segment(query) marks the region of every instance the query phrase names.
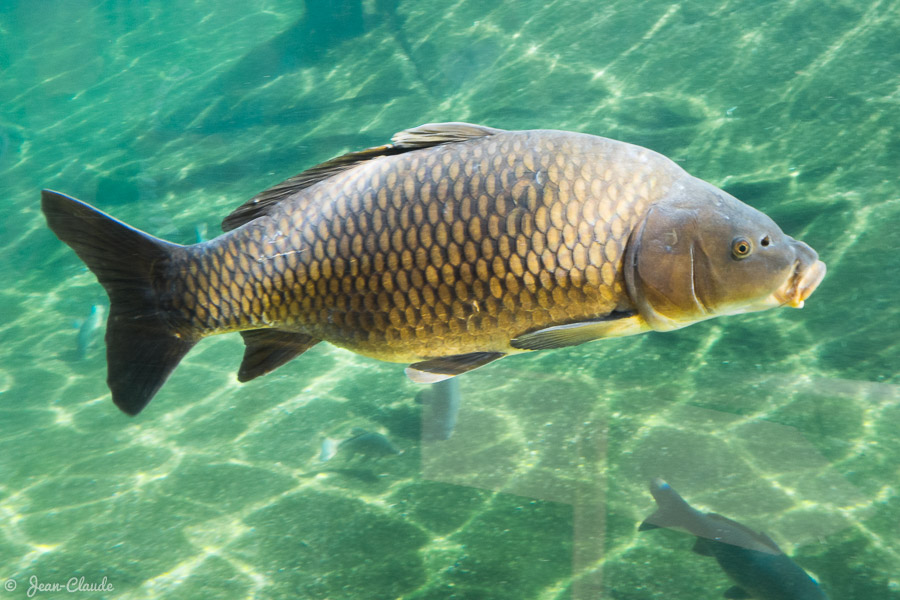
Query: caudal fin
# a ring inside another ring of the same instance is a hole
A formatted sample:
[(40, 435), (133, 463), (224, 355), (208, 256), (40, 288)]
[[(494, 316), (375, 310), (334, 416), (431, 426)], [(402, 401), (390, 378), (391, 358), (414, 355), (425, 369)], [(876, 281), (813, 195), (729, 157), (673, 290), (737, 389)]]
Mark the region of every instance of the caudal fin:
[(183, 318), (161, 305), (159, 293), (166, 269), (174, 253), (184, 248), (141, 232), (78, 200), (56, 192), (44, 190), (42, 194), (42, 208), (50, 229), (82, 259), (106, 290), (110, 300), (106, 337), (109, 387), (115, 404), (128, 415), (136, 415), (146, 406), (185, 355), (197, 341)]
[(658, 477), (651, 481), (650, 490), (658, 506), (657, 510), (640, 524), (639, 531), (643, 531), (658, 528), (679, 528), (691, 531), (694, 519), (703, 518), (667, 483)]

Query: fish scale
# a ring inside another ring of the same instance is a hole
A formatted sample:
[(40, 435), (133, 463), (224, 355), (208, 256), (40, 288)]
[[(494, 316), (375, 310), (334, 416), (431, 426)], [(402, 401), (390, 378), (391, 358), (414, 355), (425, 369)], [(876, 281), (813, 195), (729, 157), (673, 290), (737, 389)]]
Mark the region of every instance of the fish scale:
[[(594, 181), (591, 166), (579, 158), (597, 153), (590, 145), (605, 146), (600, 138), (587, 137), (575, 148), (568, 134), (517, 132), (504, 134), (499, 142), (488, 138), (383, 158), (363, 164), (336, 181), (329, 179), (310, 188), (302, 198), (285, 200), (269, 215), (207, 243), (200, 253), (184, 255), (185, 265), (174, 262), (171, 268), (186, 275), (172, 297), (184, 318), (205, 335), (268, 326), (306, 333), (379, 359), (412, 362), (446, 352), (462, 354), (476, 350), (515, 352), (508, 341), (517, 334), (563, 321), (590, 319), (633, 307), (625, 296), (621, 265), (627, 236), (643, 208), (659, 190), (646, 184), (638, 194), (649, 168), (632, 172), (651, 156), (649, 151), (639, 152), (627, 167), (632, 173), (629, 178)], [(622, 188), (619, 195), (630, 200), (611, 210), (607, 189)], [(499, 166), (499, 173), (486, 172)]]
[(45, 189), (41, 202), (49, 227), (87, 263), (111, 298), (107, 334), (108, 381), (115, 403), (130, 415), (141, 411), (188, 351), (203, 337), (239, 330), (246, 347), (237, 378), (244, 382), (274, 370), (323, 340), (380, 360), (411, 363), (406, 372), (416, 382), (438, 382), (513, 353), (570, 346), (602, 338), (676, 329), (720, 315), (757, 311), (784, 305), (800, 307), (825, 275), (825, 266), (810, 247), (784, 234), (770, 218), (709, 184), (687, 174), (672, 161), (648, 149), (600, 137), (554, 130), (506, 131), (463, 123), (429, 124), (395, 134), (392, 144), (341, 155), (262, 192), (225, 217), (221, 236), (192, 246), (179, 246), (138, 231), (78, 200)]

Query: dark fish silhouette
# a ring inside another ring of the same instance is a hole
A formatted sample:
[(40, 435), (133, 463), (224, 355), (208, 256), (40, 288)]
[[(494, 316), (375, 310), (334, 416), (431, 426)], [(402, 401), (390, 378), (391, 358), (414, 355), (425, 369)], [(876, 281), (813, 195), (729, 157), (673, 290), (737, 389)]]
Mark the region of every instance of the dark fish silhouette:
[(737, 585), (726, 591), (724, 597), (731, 599), (753, 598), (759, 600), (827, 600), (826, 596), (815, 581), (799, 566), (781, 551), (774, 541), (763, 533), (754, 531), (736, 522), (715, 513), (702, 513), (691, 507), (674, 489), (661, 479), (653, 479), (650, 490), (659, 508), (639, 526), (640, 531), (658, 528), (669, 528), (682, 530), (698, 537), (692, 551), (702, 555), (714, 557), (725, 572)]
[(415, 381), (433, 384), (513, 353), (570, 346), (601, 338), (677, 329), (710, 318), (788, 305), (799, 308), (825, 275), (825, 266), (811, 247), (784, 234), (769, 217), (686, 172), (670, 160), (648, 149), (596, 136), (553, 130), (507, 131), (463, 123), (428, 124), (396, 134), (392, 143), (335, 158), (260, 193), (223, 220), (224, 235), (185, 247), (154, 238), (66, 195), (44, 190), (41, 203), (50, 228), (87, 263), (111, 298), (107, 332), (108, 383), (115, 403), (128, 414), (140, 413), (183, 357), (202, 337), (240, 331), (247, 347), (237, 378), (245, 382), (279, 367), (322, 340), (380, 360), (412, 363), (406, 373)]
[(212, 81), (197, 94), (196, 98), (162, 119), (162, 126), (176, 128), (195, 127), (203, 131), (227, 129), (229, 124), (239, 123), (243, 126), (257, 124), (272, 107), (258, 106), (247, 98), (248, 91), (257, 90), (282, 75), (317, 62), (331, 47), (361, 34), (364, 30), (362, 2), (358, 0), (304, 0), (303, 15), (279, 34), (253, 48), (226, 71)]
[[(420, 83), (427, 87), (423, 74), (424, 69), (417, 59), (405, 34), (403, 18), (397, 11), (397, 0), (377, 0), (372, 6), (373, 14), (366, 16), (362, 0), (303, 0), (303, 15), (274, 37), (255, 46), (226, 70), (207, 84), (189, 101), (165, 115), (156, 115), (156, 127), (180, 132), (211, 133), (252, 126), (303, 122), (329, 111), (329, 107), (296, 105), (287, 106), (258, 91), (282, 76), (320, 63), (331, 49), (357, 38), (381, 23), (413, 67)], [(370, 98), (357, 94), (351, 103), (384, 102), (385, 97)], [(330, 109), (335, 110), (342, 103), (337, 102)]]

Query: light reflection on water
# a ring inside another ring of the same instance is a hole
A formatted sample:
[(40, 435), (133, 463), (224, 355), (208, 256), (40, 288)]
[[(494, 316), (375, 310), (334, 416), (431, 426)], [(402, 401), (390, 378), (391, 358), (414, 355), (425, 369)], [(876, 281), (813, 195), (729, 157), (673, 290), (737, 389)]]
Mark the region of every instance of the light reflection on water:
[[(637, 525), (655, 509), (646, 485), (653, 476), (667, 479), (694, 505), (764, 531), (823, 583), (831, 598), (900, 598), (898, 392), (897, 224), (898, 76), (892, 65), (900, 16), (891, 3), (692, 6), (688, 3), (517, 3), (340, 2), (354, 26), (330, 29), (327, 16), (272, 0), (253, 7), (226, 3), (56, 3), (52, 11), (27, 2), (0, 8), (0, 165), (2, 261), (0, 399), (0, 579), (14, 579), (23, 595), (32, 574), (47, 582), (107, 578), (117, 589), (94, 597), (523, 598), (718, 598), (731, 585), (712, 560), (691, 553), (689, 536), (638, 534)], [(504, 128), (560, 128), (600, 134), (648, 146), (771, 215), (788, 233), (813, 245), (830, 267), (828, 276), (804, 308), (722, 319), (686, 329), (507, 359), (461, 379), (463, 400), (454, 434), (446, 441), (422, 440), (418, 388), (403, 377), (402, 366), (377, 363), (322, 344), (277, 372), (244, 386), (234, 380), (242, 346), (236, 335), (206, 340), (191, 353), (145, 414), (128, 420), (109, 401), (100, 339), (79, 359), (75, 324), (106, 298), (93, 277), (48, 231), (38, 209), (39, 188), (63, 190), (165, 239), (192, 244), (199, 226), (216, 235), (221, 217), (261, 189), (341, 152), (384, 143), (396, 130), (441, 120), (466, 120)], [(354, 426), (382, 433), (404, 451), (400, 456), (322, 465), (317, 459), (324, 436), (346, 436)]]

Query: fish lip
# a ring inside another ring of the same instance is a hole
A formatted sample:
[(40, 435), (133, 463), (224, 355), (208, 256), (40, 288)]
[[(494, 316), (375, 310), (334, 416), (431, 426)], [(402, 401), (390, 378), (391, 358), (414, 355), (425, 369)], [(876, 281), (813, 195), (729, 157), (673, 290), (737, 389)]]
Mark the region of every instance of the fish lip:
[(794, 271), (783, 292), (776, 293), (776, 297), (782, 305), (786, 305), (796, 308), (802, 308), (806, 299), (812, 294), (824, 278), (827, 269), (824, 261), (818, 260), (810, 266), (806, 267), (799, 259), (795, 264)]

